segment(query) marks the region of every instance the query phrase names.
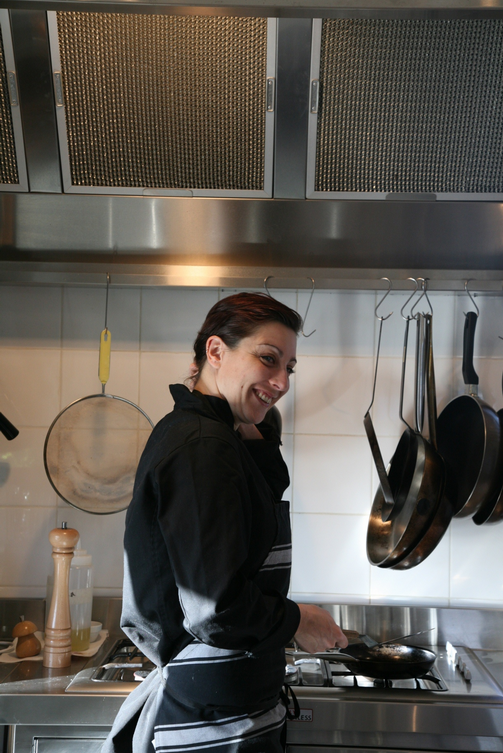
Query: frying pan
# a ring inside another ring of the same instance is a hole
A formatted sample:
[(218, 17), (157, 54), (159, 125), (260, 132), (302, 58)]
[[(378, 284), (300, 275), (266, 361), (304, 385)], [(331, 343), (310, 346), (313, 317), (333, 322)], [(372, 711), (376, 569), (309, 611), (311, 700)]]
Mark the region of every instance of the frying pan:
[[(141, 454), (153, 427), (151, 420), (141, 408), (125, 398), (105, 393), (105, 386), (109, 378), (110, 366), (111, 334), (106, 325), (107, 318), (105, 314), (105, 329), (101, 332), (98, 375), (102, 385), (102, 393), (87, 396), (75, 401), (61, 411), (50, 426), (44, 443), (44, 465), (50, 483), (61, 498), (76, 508), (95, 514), (109, 514), (126, 509), (131, 500), (136, 470)], [(109, 278), (107, 274), (107, 308)]]
[[(367, 533), (367, 555), (371, 564), (384, 568), (393, 567), (408, 555), (423, 537), (438, 510), (445, 484), (445, 471), (442, 459), (432, 444), (421, 435), (421, 403), (424, 393), (425, 369), (428, 363), (425, 354), (431, 351), (431, 314), (422, 322), (418, 320), (418, 340), (419, 346), (416, 350), (416, 426), (415, 430), (403, 419), (403, 398), (410, 317), (406, 319), (403, 355), (400, 400), (400, 417), (407, 427), (402, 436), (390, 464), (388, 477), (394, 500), (394, 507), (389, 514), (382, 486), (378, 489), (372, 506)], [(435, 426), (435, 418), (431, 413), (432, 400), (428, 400), (429, 424)], [(424, 340), (422, 337), (424, 323)]]
[(339, 661), (354, 673), (377, 679), (405, 679), (422, 677), (431, 669), (436, 659), (436, 653), (420, 647), (397, 644), (378, 645), (373, 647), (368, 647), (363, 644), (352, 644), (342, 651), (338, 650), (317, 653), (312, 655), (295, 652), (294, 656), (305, 656)]
[[(431, 521), (422, 532), (415, 545), (408, 551), (404, 557), (400, 556), (397, 560), (392, 562), (391, 568), (401, 570), (409, 569), (418, 565), (435, 549), (447, 530), (454, 513), (452, 501), (446, 493), (446, 485), (449, 472), (444, 463), (445, 477), (441, 489), (438, 503)], [(436, 394), (431, 329), (432, 325), (431, 316), (426, 315), (426, 326), (430, 328), (429, 347), (427, 358), (427, 371), (428, 375), (427, 382), (428, 408), (430, 440), (433, 447), (437, 449), (437, 438), (436, 425), (437, 421)], [(389, 560), (394, 560), (392, 554)]]
[(444, 409), (438, 418), (437, 429), (438, 449), (450, 471), (447, 493), (453, 502), (455, 517), (464, 517), (475, 514), (494, 493), (499, 481), (498, 466), (500, 452), (501, 430), (498, 416), (491, 406), (478, 397), (478, 387), (479, 379), (473, 365), (473, 351), (477, 314), (468, 311), (465, 320), (463, 346), (463, 356), (462, 371), (467, 393), (453, 399)]
[[(478, 525), (497, 523), (503, 519), (503, 431), (502, 429), (500, 445), (500, 453), (497, 466), (499, 470), (497, 483), (495, 485), (495, 489), (493, 494), (489, 496), (472, 518), (473, 522)], [(503, 427), (503, 408), (496, 413), (500, 422), (500, 427)], [(502, 381), (502, 390), (503, 388), (503, 379)]]

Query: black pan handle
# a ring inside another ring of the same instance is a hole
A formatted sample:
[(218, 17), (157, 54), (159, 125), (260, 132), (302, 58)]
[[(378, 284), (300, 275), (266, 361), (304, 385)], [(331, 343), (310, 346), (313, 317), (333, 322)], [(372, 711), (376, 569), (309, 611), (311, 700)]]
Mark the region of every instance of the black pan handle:
[(478, 386), (479, 382), (479, 378), (474, 368), (473, 361), (474, 349), (475, 331), (478, 317), (476, 313), (472, 311), (465, 314), (465, 320), (463, 342), (463, 355), (462, 372), (465, 385), (473, 385)]
[(19, 430), (11, 424), (9, 420), (0, 412), (0, 430), (8, 440), (12, 440), (19, 434)]

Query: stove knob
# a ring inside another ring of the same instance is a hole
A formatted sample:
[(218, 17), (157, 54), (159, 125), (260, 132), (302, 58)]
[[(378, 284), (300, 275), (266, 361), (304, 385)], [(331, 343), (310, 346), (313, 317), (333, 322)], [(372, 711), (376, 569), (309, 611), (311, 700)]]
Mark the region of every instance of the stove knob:
[(468, 682), (471, 682), (472, 674), (471, 676), (471, 672), (465, 665), (465, 668), (463, 672), (464, 679)]

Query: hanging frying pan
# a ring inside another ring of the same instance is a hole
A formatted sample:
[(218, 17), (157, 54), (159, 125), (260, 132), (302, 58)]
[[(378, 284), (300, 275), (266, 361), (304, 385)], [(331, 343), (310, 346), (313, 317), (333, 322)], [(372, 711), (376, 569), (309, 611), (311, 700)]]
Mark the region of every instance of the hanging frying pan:
[[(502, 432), (500, 442), (500, 453), (497, 466), (498, 468), (497, 480), (493, 494), (489, 496), (472, 518), (473, 522), (477, 525), (488, 524), (493, 524), (499, 522), (503, 519), (503, 409), (500, 409), (497, 414)], [(502, 381), (502, 391), (503, 389), (503, 379)]]
[(77, 508), (95, 514), (109, 514), (126, 509), (131, 499), (137, 466), (142, 452), (153, 427), (151, 420), (141, 408), (127, 399), (104, 393), (110, 370), (111, 334), (107, 327), (108, 289), (110, 280), (107, 274), (107, 299), (105, 321), (105, 329), (101, 332), (99, 362), (99, 378), (102, 384), (102, 393), (86, 396), (72, 403), (59, 413), (49, 428), (44, 445), (44, 464), (49, 481), (58, 495), (67, 502)]
[(450, 481), (447, 491), (453, 502), (455, 516), (463, 517), (475, 514), (488, 499), (493, 495), (498, 483), (498, 464), (500, 452), (501, 429), (498, 416), (491, 406), (478, 397), (478, 387), (479, 379), (473, 365), (473, 351), (475, 331), (478, 315), (474, 312), (467, 312), (465, 320), (463, 346), (462, 373), (468, 393), (457, 397), (446, 406), (438, 418), (437, 430), (438, 446), (440, 452), (450, 470)]
[[(399, 557), (394, 560), (394, 551), (389, 559), (392, 569), (405, 570), (416, 566), (432, 553), (445, 534), (453, 516), (453, 505), (451, 499), (446, 493), (446, 487), (448, 470), (443, 462), (445, 476), (441, 488), (437, 505), (434, 511), (432, 519), (423, 530), (413, 546), (409, 548), (404, 556), (399, 552)], [(435, 451), (437, 451), (437, 434), (436, 429), (437, 417), (436, 392), (434, 370), (432, 336), (432, 315), (426, 315), (426, 326), (430, 330), (428, 338), (429, 346), (427, 357), (427, 383), (428, 415), (430, 442)]]
[[(400, 417), (407, 427), (402, 436), (390, 464), (388, 477), (394, 500), (394, 507), (390, 511), (381, 486), (376, 493), (370, 515), (367, 534), (367, 555), (371, 564), (384, 568), (394, 567), (410, 553), (425, 534), (433, 520), (441, 503), (445, 480), (444, 464), (435, 447), (422, 436), (422, 407), (426, 375), (427, 357), (431, 349), (431, 315), (418, 320), (416, 359), (415, 429), (409, 426), (403, 417), (403, 401), (408, 335), (410, 317), (406, 319), (400, 397)], [(431, 400), (428, 401), (430, 431), (435, 422), (431, 412)]]

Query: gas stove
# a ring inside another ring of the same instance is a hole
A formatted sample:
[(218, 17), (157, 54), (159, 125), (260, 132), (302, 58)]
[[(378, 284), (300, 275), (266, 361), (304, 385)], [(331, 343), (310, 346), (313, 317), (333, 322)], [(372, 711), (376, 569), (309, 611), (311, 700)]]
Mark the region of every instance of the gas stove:
[(322, 660), (319, 667), (315, 661), (296, 667), (294, 658), (287, 666), (287, 678), (294, 678), (291, 685), (300, 707), (300, 718), (288, 723), (288, 753), (341, 751), (350, 748), (355, 753), (355, 749), (375, 750), (394, 749), (409, 751), (503, 751), (503, 689), (488, 671), (476, 653), (465, 647), (446, 647), (429, 647), (438, 655), (435, 665), (428, 675), (417, 680), (377, 681), (342, 670), (338, 662)]

